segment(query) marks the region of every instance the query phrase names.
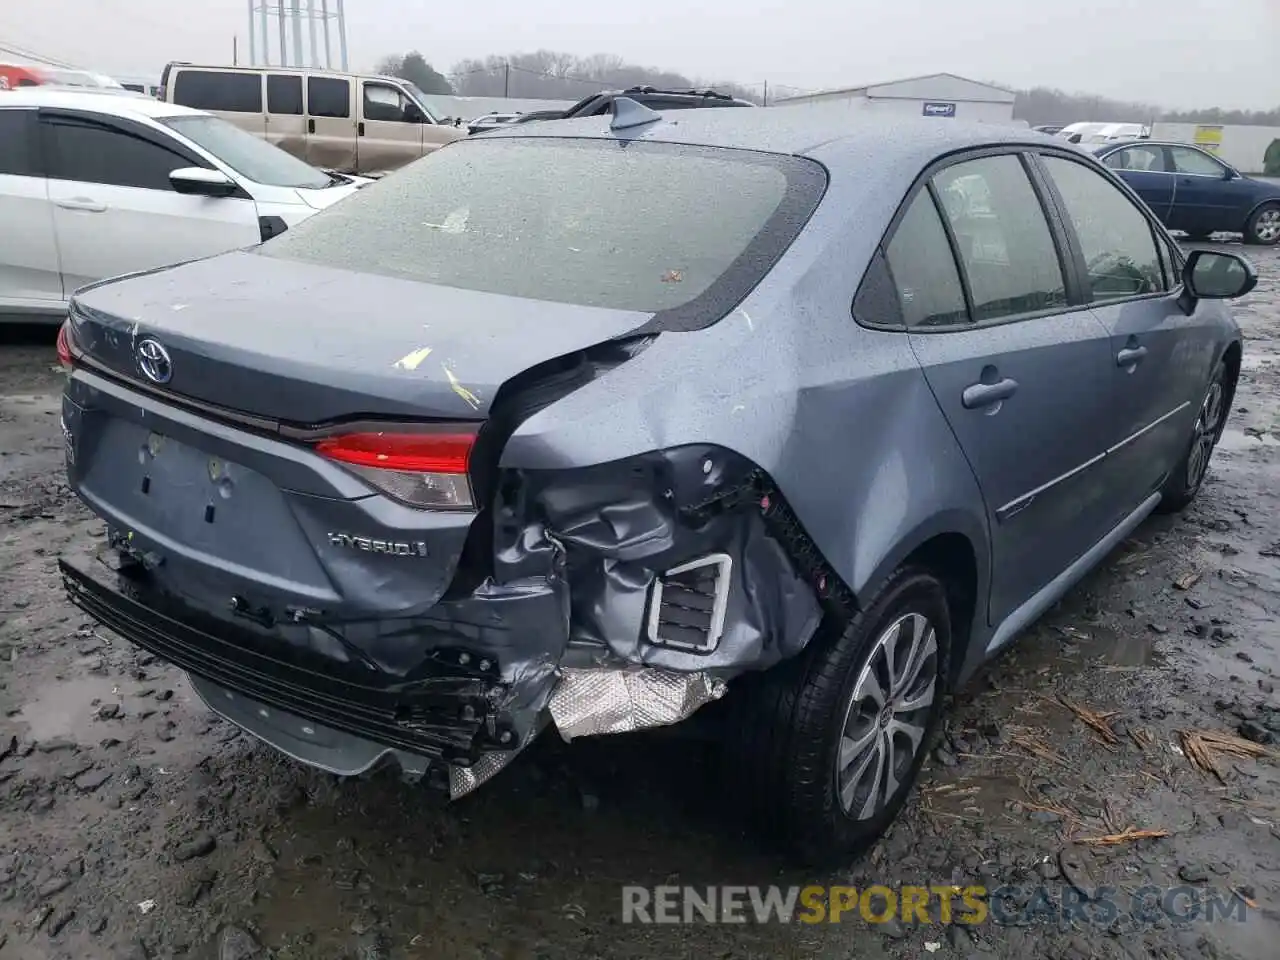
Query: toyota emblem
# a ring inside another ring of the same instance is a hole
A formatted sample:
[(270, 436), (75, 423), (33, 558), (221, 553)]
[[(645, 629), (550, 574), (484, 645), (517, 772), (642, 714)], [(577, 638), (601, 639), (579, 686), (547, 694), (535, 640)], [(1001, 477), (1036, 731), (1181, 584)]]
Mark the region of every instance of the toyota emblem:
[(135, 348), (136, 357), (141, 371), (147, 379), (157, 384), (165, 384), (172, 378), (172, 362), (169, 354), (165, 347), (154, 338), (147, 337), (138, 341)]

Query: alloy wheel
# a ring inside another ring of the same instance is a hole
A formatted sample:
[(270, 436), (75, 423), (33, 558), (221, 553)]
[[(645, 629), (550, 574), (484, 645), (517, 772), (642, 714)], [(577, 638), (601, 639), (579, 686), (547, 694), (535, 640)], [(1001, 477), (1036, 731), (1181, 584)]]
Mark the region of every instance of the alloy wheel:
[(1264, 243), (1273, 243), (1280, 239), (1280, 208), (1266, 210), (1259, 214), (1255, 223), (1254, 231), (1258, 240)]
[(836, 759), (836, 782), (842, 810), (853, 819), (868, 820), (876, 816), (894, 797), (922, 747), (929, 713), (937, 694), (938, 650), (936, 629), (925, 615), (910, 612), (896, 620), (878, 636), (854, 685), (845, 718)]
[(1210, 385), (1203, 401), (1193, 429), (1192, 447), (1187, 461), (1186, 480), (1188, 489), (1195, 490), (1203, 480), (1218, 436), (1224, 414), (1225, 394), (1221, 378), (1216, 378)]

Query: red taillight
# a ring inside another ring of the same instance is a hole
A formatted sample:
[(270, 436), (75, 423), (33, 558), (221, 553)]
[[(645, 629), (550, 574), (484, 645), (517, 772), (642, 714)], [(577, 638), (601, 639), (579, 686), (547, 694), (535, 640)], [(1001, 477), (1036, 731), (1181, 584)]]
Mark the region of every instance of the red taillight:
[(56, 342), (56, 349), (59, 362), (63, 367), (71, 368), (73, 364), (73, 356), (70, 342), (69, 321), (64, 321), (58, 332)]
[(384, 493), (409, 505), (426, 508), (472, 508), (473, 500), (467, 471), (475, 439), (475, 432), (442, 432), (416, 433), (353, 433), (326, 438), (314, 444), (316, 452), (329, 459), (343, 464)]

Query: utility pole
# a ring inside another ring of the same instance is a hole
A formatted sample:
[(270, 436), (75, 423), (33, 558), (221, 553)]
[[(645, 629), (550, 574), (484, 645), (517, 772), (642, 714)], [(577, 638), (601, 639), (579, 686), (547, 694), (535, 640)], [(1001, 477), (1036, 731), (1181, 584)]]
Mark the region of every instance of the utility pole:
[(509, 98), (510, 64), (508, 60), (504, 65), (504, 90), (503, 94), (504, 98)]
[(263, 65), (270, 66), (270, 40), (268, 26), (268, 13), (267, 0), (260, 0), (260, 5), (258, 9), (260, 24), (262, 51), (262, 61)]
[(320, 0), (324, 29), (323, 37), (324, 41), (324, 65), (326, 69), (333, 69), (333, 64), (330, 37), (328, 25), (329, 23), (329, 13), (328, 0)]
[(766, 79), (763, 83), (763, 106), (768, 106), (768, 82)]
[(284, 0), (277, 0), (278, 14), (278, 22), (280, 57), (280, 66), (288, 66), (289, 60), (287, 50), (287, 27), (284, 6), (283, 7)]
[(257, 41), (255, 23), (255, 7), (254, 0), (248, 0), (249, 50), (249, 57), (250, 65), (258, 65), (257, 46)]
[(339, 27), (339, 45), (341, 65), (341, 71), (348, 71), (348, 56), (346, 27), (344, 5), (344, 0), (335, 0), (336, 4), (336, 9)]
[(233, 35), (233, 65), (238, 67), (238, 35)]

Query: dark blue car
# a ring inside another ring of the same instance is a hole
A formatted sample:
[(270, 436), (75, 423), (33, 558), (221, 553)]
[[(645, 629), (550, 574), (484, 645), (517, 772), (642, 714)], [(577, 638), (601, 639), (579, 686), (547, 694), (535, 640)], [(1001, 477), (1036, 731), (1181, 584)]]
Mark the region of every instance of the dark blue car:
[(1121, 176), (1146, 202), (1168, 228), (1185, 232), (1193, 239), (1203, 239), (1216, 232), (1242, 233), (1246, 243), (1272, 245), (1280, 241), (1280, 184), (1247, 177), (1204, 150), (1184, 143), (1141, 140), (1105, 144), (1094, 151), (1096, 156)]

